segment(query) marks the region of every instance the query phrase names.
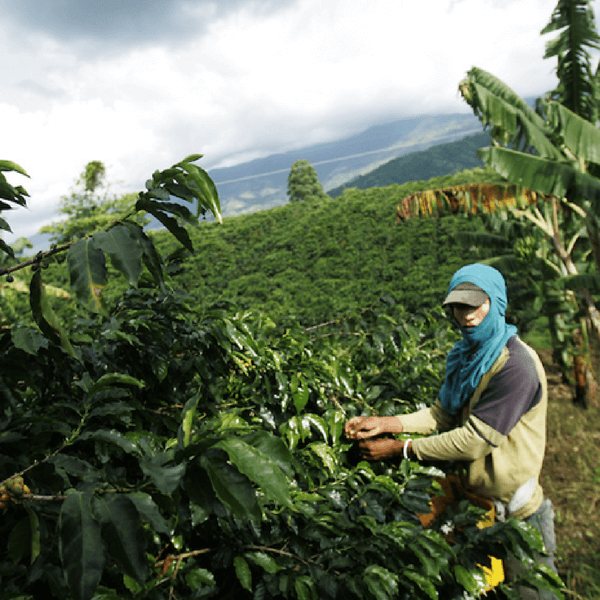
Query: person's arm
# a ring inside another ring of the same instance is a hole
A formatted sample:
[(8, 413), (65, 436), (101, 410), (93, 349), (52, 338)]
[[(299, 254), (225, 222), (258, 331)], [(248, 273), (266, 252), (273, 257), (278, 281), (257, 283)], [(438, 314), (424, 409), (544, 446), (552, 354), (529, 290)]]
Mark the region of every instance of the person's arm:
[(471, 417), (465, 425), (440, 434), (414, 440), (411, 445), (415, 457), (419, 460), (448, 461), (456, 460), (471, 461), (479, 459), (490, 453), (495, 445), (499, 445), (503, 440), (504, 436), (494, 431), (493, 444), (481, 434), (483, 429), (489, 437), (491, 429), (475, 417)]
[(448, 432), (414, 441), (413, 450), (419, 460), (466, 460), (471, 461), (481, 459), (504, 442), (512, 429), (520, 419), (540, 401), (543, 393), (543, 386), (536, 368), (536, 363), (524, 344), (515, 337), (508, 342), (508, 357), (489, 380), (465, 425)]
[(454, 423), (454, 418), (445, 411), (438, 400), (434, 406), (406, 415), (387, 417), (354, 417), (347, 422), (344, 427), (345, 434), (349, 439), (359, 442), (358, 446), (362, 457), (367, 460), (381, 460), (398, 457), (414, 458), (417, 456), (412, 449), (412, 444), (409, 439), (405, 452), (405, 442), (388, 438), (373, 439), (385, 434), (396, 434), (408, 432), (428, 434), (438, 429), (450, 428)]
[(400, 420), (403, 432), (418, 433), (427, 435), (437, 431), (447, 431), (453, 428), (456, 424), (456, 418), (447, 412), (443, 407), (439, 399), (431, 406), (409, 414), (396, 416)]
[(350, 439), (355, 440), (364, 440), (384, 434), (393, 434), (402, 433), (403, 429), (402, 424), (397, 417), (375, 417), (355, 417), (346, 422), (344, 428), (345, 435)]

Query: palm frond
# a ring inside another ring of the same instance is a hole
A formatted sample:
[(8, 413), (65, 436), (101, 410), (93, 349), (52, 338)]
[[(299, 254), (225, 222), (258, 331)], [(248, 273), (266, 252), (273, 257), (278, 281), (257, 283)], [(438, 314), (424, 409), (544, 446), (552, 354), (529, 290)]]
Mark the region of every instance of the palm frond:
[(536, 193), (513, 184), (501, 184), (473, 183), (423, 191), (411, 194), (402, 199), (397, 208), (397, 221), (410, 219), (419, 216), (423, 217), (440, 216), (446, 214), (455, 214), (462, 212), (473, 214), (482, 213), (488, 214), (498, 210), (509, 208), (525, 207), (537, 203), (539, 197)]

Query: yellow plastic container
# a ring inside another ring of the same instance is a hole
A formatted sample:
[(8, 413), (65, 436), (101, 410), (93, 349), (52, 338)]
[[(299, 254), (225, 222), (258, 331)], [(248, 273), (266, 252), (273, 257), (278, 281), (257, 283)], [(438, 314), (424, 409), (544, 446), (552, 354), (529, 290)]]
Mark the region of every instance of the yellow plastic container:
[[(491, 561), (490, 567), (480, 565), (484, 572), (486, 578), (487, 586), (484, 591), (487, 592), (494, 588), (505, 579), (503, 564), (500, 558), (494, 557), (490, 557)], [(495, 520), (495, 508), (493, 503), (491, 507), (486, 513), (484, 517), (476, 525), (481, 529), (488, 527), (494, 524)]]
[[(430, 503), (431, 513), (419, 514), (418, 516), (424, 528), (428, 528), (438, 516), (444, 512), (448, 505), (452, 504), (457, 505), (462, 500), (466, 499), (472, 504), (486, 510), (486, 513), (477, 524), (480, 529), (493, 525), (495, 521), (495, 507), (491, 500), (468, 491), (464, 487), (456, 475), (451, 474), (438, 480), (444, 492), (445, 496), (433, 496)], [(503, 564), (501, 560), (495, 557), (491, 557), (491, 567), (480, 565), (485, 574), (487, 586), (481, 593), (487, 592), (494, 588), (505, 579)], [(447, 541), (452, 542), (451, 537)]]

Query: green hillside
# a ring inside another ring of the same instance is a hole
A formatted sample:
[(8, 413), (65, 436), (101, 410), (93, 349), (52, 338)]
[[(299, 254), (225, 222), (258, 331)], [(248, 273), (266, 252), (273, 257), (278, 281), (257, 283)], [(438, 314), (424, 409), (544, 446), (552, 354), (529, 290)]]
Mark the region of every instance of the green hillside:
[(346, 188), (368, 189), (374, 187), (381, 187), (413, 181), (425, 180), (437, 176), (456, 173), (465, 170), (483, 166), (482, 161), (477, 158), (477, 149), (490, 145), (490, 136), (486, 133), (473, 134), (458, 141), (436, 145), (426, 150), (416, 152), (391, 160), (370, 172), (351, 181), (344, 185), (327, 191), (329, 195), (334, 198), (339, 197)]
[[(410, 311), (439, 303), (452, 273), (459, 267), (480, 257), (480, 251), (466, 249), (454, 238), (458, 229), (477, 228), (478, 221), (452, 217), (395, 223), (396, 206), (403, 197), (417, 190), (479, 180), (489, 180), (490, 174), (479, 168), (452, 176), (367, 190), (347, 189), (339, 199), (290, 204), (262, 212), (225, 219), (223, 225), (205, 222), (191, 232), (195, 253), (180, 260), (175, 277), (177, 285), (188, 291), (199, 310), (221, 300), (232, 302), (238, 309), (258, 311), (283, 324), (288, 318), (308, 326), (352, 314), (384, 299), (388, 302), (400, 302)], [(175, 245), (165, 234), (157, 233), (157, 244), (164, 254), (174, 251)]]

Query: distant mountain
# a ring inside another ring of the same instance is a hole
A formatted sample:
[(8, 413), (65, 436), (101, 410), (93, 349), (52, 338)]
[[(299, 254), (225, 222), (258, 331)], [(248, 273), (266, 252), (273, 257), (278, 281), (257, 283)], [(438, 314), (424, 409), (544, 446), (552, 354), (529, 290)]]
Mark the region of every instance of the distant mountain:
[(339, 187), (327, 191), (332, 198), (340, 196), (346, 188), (368, 189), (374, 187), (383, 187), (395, 184), (401, 184), (411, 181), (424, 181), (436, 176), (448, 175), (467, 169), (483, 166), (483, 161), (478, 158), (476, 150), (490, 145), (490, 136), (486, 133), (479, 133), (463, 138), (457, 141), (436, 145), (425, 150), (411, 153), (389, 161), (370, 172), (360, 176)]
[[(217, 186), (224, 216), (234, 216), (264, 210), (287, 203), (287, 179), (292, 164), (298, 159), (306, 159), (314, 166), (326, 191), (339, 188), (399, 157), (482, 132), (482, 126), (473, 114), (454, 114), (450, 115), (422, 116), (372, 127), (359, 134), (343, 140), (300, 149), (255, 160), (237, 166), (210, 170), (209, 174)], [(444, 175), (460, 168), (470, 168), (468, 165), (454, 167), (455, 162), (448, 160), (448, 171), (444, 171), (444, 163), (435, 161), (440, 170), (433, 175)], [(432, 175), (419, 177), (424, 180)]]
[[(452, 114), (448, 115), (421, 116), (372, 127), (354, 136), (338, 141), (304, 148), (270, 156), (227, 168), (210, 169), (209, 174), (217, 186), (223, 215), (229, 217), (265, 210), (287, 204), (287, 180), (292, 164), (299, 159), (306, 159), (314, 166), (325, 190), (339, 190), (344, 186), (357, 187), (356, 179), (370, 173), (394, 159), (482, 132), (482, 126), (473, 114)], [(424, 180), (434, 175), (446, 175), (460, 168), (470, 168), (470, 163), (461, 163), (457, 167), (449, 156), (449, 163), (435, 160), (436, 168), (434, 173), (417, 177)], [(33, 245), (32, 254), (48, 248), (50, 235), (46, 234), (37, 234), (29, 238)], [(407, 163), (408, 181), (423, 165), (423, 158)]]

